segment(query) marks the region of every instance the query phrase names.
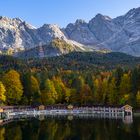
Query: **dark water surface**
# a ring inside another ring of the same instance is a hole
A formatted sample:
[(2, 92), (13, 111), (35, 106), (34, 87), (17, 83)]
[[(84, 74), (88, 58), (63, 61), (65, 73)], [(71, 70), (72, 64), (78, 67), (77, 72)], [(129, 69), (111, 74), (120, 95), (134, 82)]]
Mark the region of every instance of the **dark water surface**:
[(134, 118), (132, 124), (126, 124), (121, 121), (123, 120), (118, 120), (98, 119), (90, 119), (83, 119), (73, 118), (73, 120), (70, 116), (69, 118), (65, 117), (67, 118), (40, 118), (40, 120), (36, 118), (32, 119), (23, 120), (17, 121), (12, 122), (0, 127), (0, 140), (140, 140), (140, 118)]

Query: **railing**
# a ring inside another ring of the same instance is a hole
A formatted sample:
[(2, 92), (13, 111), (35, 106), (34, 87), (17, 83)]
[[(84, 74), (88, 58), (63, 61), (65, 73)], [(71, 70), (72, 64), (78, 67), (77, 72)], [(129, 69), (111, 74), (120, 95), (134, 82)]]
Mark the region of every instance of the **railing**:
[[(34, 116), (42, 114), (44, 115), (57, 114), (61, 115), (65, 114), (63, 115), (71, 114), (75, 115), (76, 113), (76, 115), (81, 114), (100, 114), (100, 115), (104, 114), (110, 116), (120, 116), (124, 117), (125, 116), (125, 112), (124, 108), (110, 107), (74, 107), (71, 109), (67, 109), (67, 107), (65, 106), (48, 106), (44, 107), (44, 110), (39, 110), (39, 109), (34, 107), (34, 108), (29, 106), (25, 107), (27, 106), (14, 107), (15, 106), (11, 107), (4, 107), (4, 112), (8, 118), (9, 116), (24, 115), (32, 115)], [(132, 116), (132, 111), (131, 114)]]

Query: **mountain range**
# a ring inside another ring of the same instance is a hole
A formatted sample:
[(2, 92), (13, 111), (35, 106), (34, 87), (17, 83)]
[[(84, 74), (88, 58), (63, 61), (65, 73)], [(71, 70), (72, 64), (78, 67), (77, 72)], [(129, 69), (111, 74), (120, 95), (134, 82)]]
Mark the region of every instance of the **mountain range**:
[(68, 53), (74, 51), (88, 51), (117, 52), (121, 52), (135, 56), (140, 56), (140, 8), (134, 8), (129, 11), (124, 15), (112, 19), (108, 16), (98, 14), (92, 19), (88, 23), (81, 19), (77, 19), (75, 23), (71, 23), (66, 26), (66, 28), (61, 28), (55, 24), (44, 24), (41, 28), (37, 28), (18, 18), (13, 18), (13, 19), (6, 17), (0, 17), (0, 53), (5, 53), (17, 55), (24, 55), (24, 53), (28, 54), (30, 57), (30, 53), (33, 54), (35, 53), (42, 54), (41, 56), (54, 56)]

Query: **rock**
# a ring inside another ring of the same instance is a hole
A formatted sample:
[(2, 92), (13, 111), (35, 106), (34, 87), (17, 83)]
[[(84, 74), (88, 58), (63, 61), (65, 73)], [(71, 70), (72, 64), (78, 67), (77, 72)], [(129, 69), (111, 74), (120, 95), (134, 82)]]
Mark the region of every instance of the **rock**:
[(68, 24), (66, 28), (61, 29), (58, 25), (54, 24), (44, 24), (41, 28), (36, 28), (33, 26), (18, 18), (11, 19), (6, 17), (0, 17), (0, 51), (2, 52), (6, 50), (12, 50), (13, 53), (16, 53), (22, 50), (29, 50), (41, 44), (45, 46), (49, 45), (54, 39), (58, 39), (63, 41), (72, 46), (78, 48), (75, 50), (90, 51), (101, 51), (99, 50), (112, 51), (123, 52), (132, 55), (136, 56), (140, 56), (140, 8), (134, 8), (124, 15), (113, 19), (109, 17), (104, 15), (98, 14), (88, 22), (81, 19), (76, 20), (76, 22)]

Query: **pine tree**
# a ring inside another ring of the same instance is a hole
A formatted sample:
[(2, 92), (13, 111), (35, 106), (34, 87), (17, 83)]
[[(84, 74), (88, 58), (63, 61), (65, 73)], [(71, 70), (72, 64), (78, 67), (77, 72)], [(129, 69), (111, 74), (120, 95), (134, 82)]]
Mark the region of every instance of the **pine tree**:
[(140, 91), (138, 91), (136, 97), (137, 108), (138, 107), (140, 107)]
[(72, 85), (73, 93), (71, 96), (73, 104), (74, 103), (80, 103), (80, 99), (81, 101), (80, 96), (80, 92), (82, 89), (85, 83), (84, 84), (84, 80), (82, 76), (79, 76), (75, 78), (72, 82), (73, 86)]
[(119, 87), (121, 82), (121, 79), (123, 75), (123, 69), (119, 67), (118, 67), (115, 72), (115, 74), (116, 86)]
[(28, 102), (28, 104), (31, 104), (32, 93), (31, 84), (31, 75), (32, 77), (31, 72), (29, 72), (22, 75), (22, 82), (24, 90), (23, 96), (25, 96), (22, 98), (27, 98)]
[(116, 85), (115, 78), (112, 78), (110, 82), (108, 84), (108, 95), (107, 93), (108, 99), (108, 104), (111, 105), (116, 105), (118, 100), (117, 91)]
[(25, 100), (25, 104), (27, 104), (27, 101), (29, 105), (34, 104), (41, 104), (41, 95), (40, 91), (39, 84), (38, 80), (30, 73), (27, 73), (22, 76), (22, 81), (24, 89), (24, 93), (22, 99), (22, 105)]
[(99, 78), (96, 78), (94, 81), (94, 102), (95, 104), (99, 104), (100, 102), (100, 88), (101, 84), (99, 83), (101, 83)]
[(119, 91), (120, 95), (119, 94), (120, 100), (119, 99), (120, 103), (120, 104), (124, 104), (129, 102), (131, 91), (131, 85), (130, 78), (129, 74), (123, 74), (122, 79), (121, 77), (121, 82), (119, 87)]
[(136, 95), (139, 89), (139, 77), (140, 79), (139, 75), (138, 70), (136, 67), (131, 73), (131, 89), (132, 91), (130, 97), (131, 102), (135, 107), (136, 103)]

